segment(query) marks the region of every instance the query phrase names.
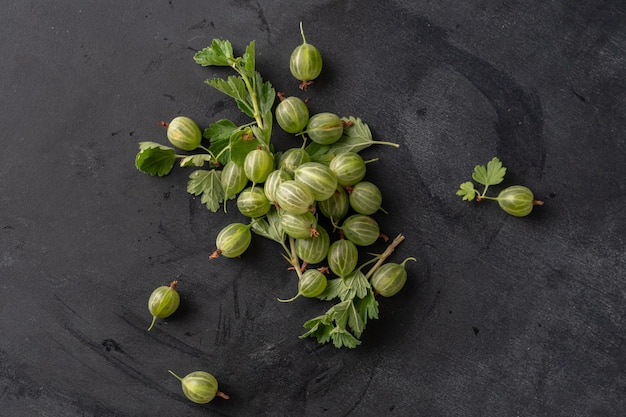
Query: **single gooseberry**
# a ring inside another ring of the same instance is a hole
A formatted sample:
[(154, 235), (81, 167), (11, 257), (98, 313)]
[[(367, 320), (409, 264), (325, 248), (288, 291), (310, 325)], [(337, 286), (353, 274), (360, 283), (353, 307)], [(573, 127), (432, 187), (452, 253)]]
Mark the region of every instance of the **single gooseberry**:
[(288, 180), (281, 183), (276, 190), (275, 195), (279, 207), (287, 212), (294, 214), (302, 214), (310, 210), (314, 203), (314, 198), (312, 193), (308, 187), (293, 180)]
[(304, 163), (310, 162), (311, 159), (310, 156), (306, 150), (302, 148), (290, 148), (284, 152), (279, 156), (277, 166), (280, 168), (285, 170), (289, 175), (294, 176), (294, 170), (299, 166)]
[(357, 246), (349, 240), (345, 239), (338, 239), (330, 245), (327, 257), (329, 269), (335, 274), (341, 277), (347, 276), (349, 274), (354, 270), (357, 264), (359, 256)]
[(249, 246), (251, 242), (251, 224), (231, 223), (222, 229), (218, 234), (216, 238), (216, 250), (209, 258), (214, 259), (222, 255), (228, 258), (234, 258), (243, 254)]
[(249, 152), (245, 157), (243, 166), (246, 177), (255, 184), (263, 183), (274, 169), (274, 159), (272, 153), (264, 149), (257, 148)]
[(241, 214), (247, 217), (256, 218), (264, 216), (269, 211), (271, 204), (265, 195), (264, 188), (258, 186), (256, 187), (249, 187), (241, 191), (237, 199), (237, 206)]
[(543, 205), (542, 201), (535, 200), (532, 192), (528, 187), (517, 185), (506, 188), (501, 191), (496, 199), (500, 207), (509, 214), (518, 217), (524, 217), (531, 213), (534, 205)]
[(382, 199), (382, 194), (379, 188), (371, 182), (366, 181), (362, 181), (349, 188), (349, 202), (354, 211), (360, 214), (367, 215), (371, 215), (380, 210), (385, 211), (381, 209)]
[(347, 193), (343, 187), (338, 187), (331, 197), (325, 200), (317, 202), (317, 206), (322, 214), (334, 223), (337, 223), (345, 217), (349, 210), (349, 198)]
[(282, 182), (293, 179), (291, 175), (287, 173), (284, 169), (279, 168), (271, 172), (265, 181), (263, 189), (267, 198), (272, 204), (276, 203), (276, 191), (278, 187)]
[(303, 184), (310, 189), (316, 201), (322, 201), (331, 197), (337, 188), (337, 179), (335, 175), (328, 166), (318, 162), (309, 162), (299, 165), (294, 171), (294, 180), (299, 183)]
[(278, 96), (281, 100), (277, 106), (275, 112), (276, 120), (281, 128), (288, 133), (299, 133), (303, 131), (309, 120), (309, 111), (305, 102), (298, 97), (292, 96), (286, 98), (281, 94), (279, 92)]
[(172, 281), (169, 286), (161, 286), (155, 289), (151, 294), (148, 301), (148, 308), (153, 317), (151, 324), (147, 330), (150, 331), (153, 327), (157, 318), (166, 318), (173, 314), (178, 308), (180, 304), (180, 297), (177, 291), (176, 292), (177, 281)]
[(306, 133), (313, 142), (323, 145), (328, 145), (334, 143), (340, 139), (343, 133), (344, 125), (343, 121), (334, 113), (325, 112), (316, 114), (310, 117), (306, 130)]
[(366, 171), (366, 164), (362, 157), (358, 153), (352, 152), (345, 152), (335, 156), (329, 163), (329, 167), (335, 174), (340, 185), (345, 186), (351, 186), (361, 181), (365, 177)]
[(346, 239), (347, 239), (359, 246), (368, 246), (373, 244), (380, 236), (380, 229), (378, 223), (370, 216), (359, 214), (353, 214), (344, 220), (342, 224), (341, 229)]
[(163, 126), (167, 128), (167, 137), (171, 144), (182, 150), (191, 151), (195, 149), (201, 144), (202, 134), (199, 127), (191, 118), (183, 116), (177, 116), (168, 124), (164, 122), (159, 123)]
[(228, 161), (224, 166), (220, 178), (221, 183), (226, 199), (232, 198), (242, 191), (248, 183), (248, 179), (245, 174), (243, 167), (232, 161)]
[(188, 374), (183, 378), (180, 377), (170, 370), (167, 371), (178, 379), (181, 383), (182, 390), (185, 396), (194, 403), (203, 404), (209, 403), (211, 401), (217, 396), (225, 399), (229, 399), (228, 395), (218, 390), (218, 383), (216, 378), (209, 373), (202, 371), (195, 371)]
[(323, 227), (318, 225), (316, 229), (318, 236), (303, 238), (295, 240), (295, 247), (296, 255), (304, 262), (308, 264), (316, 264), (322, 262), (327, 256), (330, 244), (330, 237), (327, 231)]
[(405, 267), (407, 260), (415, 261), (417, 260), (411, 257), (406, 259), (401, 263), (386, 263), (380, 266), (374, 273), (371, 278), (370, 282), (377, 294), (386, 297), (390, 297), (398, 293), (406, 283), (407, 277), (407, 273)]
[(299, 88), (306, 91), (308, 86), (312, 84), (312, 80), (316, 79), (322, 71), (322, 58), (318, 49), (314, 46), (306, 42), (306, 41), (303, 31), (302, 22), (300, 22), (300, 30), (303, 42), (303, 43), (294, 49), (290, 57), (290, 70), (293, 76), (298, 80), (302, 81)]
[(302, 275), (298, 284), (298, 293), (293, 297), (289, 299), (277, 299), (281, 302), (290, 302), (302, 295), (307, 298), (313, 298), (322, 294), (326, 288), (327, 284), (327, 278), (322, 272), (316, 269), (307, 269)]
[(280, 212), (280, 224), (284, 232), (289, 236), (295, 239), (303, 239), (312, 237), (317, 238), (318, 234), (317, 228), (317, 219), (313, 213), (309, 211), (299, 214), (293, 214), (286, 211)]

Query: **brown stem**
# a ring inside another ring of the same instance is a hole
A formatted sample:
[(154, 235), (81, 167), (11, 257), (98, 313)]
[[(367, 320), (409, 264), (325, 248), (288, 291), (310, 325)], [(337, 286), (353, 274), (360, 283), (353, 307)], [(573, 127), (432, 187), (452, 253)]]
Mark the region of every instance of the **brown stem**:
[(158, 124), (159, 126), (167, 128), (168, 126), (169, 128), (169, 124), (164, 121), (160, 121)]
[(219, 257), (222, 251), (220, 250), (222, 249), (217, 249), (211, 254), (209, 258), (211, 259), (215, 259)]
[(178, 282), (179, 281), (175, 280), (170, 283), (170, 288), (174, 290), (175, 290), (178, 283)]
[(544, 204), (545, 203), (541, 200), (534, 200), (533, 203), (533, 205), (538, 205), (540, 206)]
[(399, 234), (387, 248), (379, 257), (378, 261), (371, 268), (366, 275), (366, 279), (367, 277), (368, 281), (373, 274), (385, 261), (393, 252), (395, 249), (405, 238), (402, 234)]
[(299, 86), (300, 89), (304, 91), (307, 91), (308, 86), (310, 86), (314, 82), (309, 80), (310, 81), (302, 81), (302, 82)]
[(279, 98), (281, 102), (285, 100), (286, 98), (284, 94), (285, 93), (279, 92), (276, 94), (278, 98)]
[(216, 394), (216, 396), (220, 397), (227, 400), (230, 398), (229, 395), (226, 394), (220, 391), (219, 390)]

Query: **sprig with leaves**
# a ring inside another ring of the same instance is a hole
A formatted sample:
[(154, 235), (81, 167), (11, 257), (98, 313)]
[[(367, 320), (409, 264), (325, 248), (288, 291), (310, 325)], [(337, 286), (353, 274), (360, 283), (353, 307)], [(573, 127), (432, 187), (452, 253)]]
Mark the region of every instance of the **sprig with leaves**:
[(532, 210), (534, 205), (543, 205), (543, 201), (536, 200), (531, 190), (525, 186), (517, 185), (510, 186), (504, 189), (495, 197), (487, 195), (487, 191), (490, 186), (497, 185), (503, 182), (507, 170), (498, 158), (494, 157), (486, 165), (479, 165), (475, 166), (472, 176), (473, 180), (485, 187), (480, 193), (475, 187), (473, 182), (469, 181), (462, 183), (456, 194), (466, 201), (475, 201), (490, 200), (497, 201), (500, 207), (507, 213), (517, 217), (527, 216)]

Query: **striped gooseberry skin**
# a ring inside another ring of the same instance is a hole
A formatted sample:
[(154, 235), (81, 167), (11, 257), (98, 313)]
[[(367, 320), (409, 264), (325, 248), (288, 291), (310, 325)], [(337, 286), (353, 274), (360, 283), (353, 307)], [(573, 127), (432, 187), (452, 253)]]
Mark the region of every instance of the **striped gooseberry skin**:
[(398, 293), (404, 286), (407, 280), (407, 272), (405, 268), (406, 262), (410, 260), (415, 261), (415, 258), (406, 258), (401, 264), (388, 262), (384, 264), (377, 269), (372, 276), (370, 282), (377, 294), (386, 297), (390, 297)]
[(290, 148), (280, 155), (278, 162), (278, 167), (284, 170), (292, 176), (294, 175), (294, 170), (299, 166), (304, 163), (310, 162), (311, 158), (307, 151), (301, 148)]
[(378, 224), (372, 217), (360, 214), (353, 214), (344, 220), (342, 224), (341, 229), (346, 239), (359, 246), (368, 246), (374, 243), (380, 236), (380, 229)]
[(318, 162), (308, 162), (302, 164), (295, 169), (294, 174), (294, 180), (307, 186), (311, 191), (315, 200), (320, 201), (326, 200), (332, 196), (337, 187), (337, 179), (335, 175), (328, 166), (325, 165)]
[(216, 243), (217, 251), (210, 257), (214, 258), (219, 256), (220, 254), (228, 258), (234, 258), (243, 254), (249, 246), (251, 242), (251, 231), (249, 226), (241, 223), (231, 223), (222, 229), (218, 234), (216, 238)]
[(315, 46), (307, 43), (303, 31), (302, 24), (300, 24), (300, 30), (303, 42), (303, 43), (294, 49), (290, 57), (290, 70), (293, 76), (298, 80), (303, 81), (301, 88), (306, 89), (307, 82), (315, 79), (320, 75), (322, 68), (322, 59), (321, 54)]
[(264, 188), (259, 186), (249, 187), (241, 191), (237, 199), (237, 206), (241, 214), (247, 217), (256, 218), (263, 216), (270, 210), (271, 204), (265, 195)]
[(371, 182), (365, 181), (361, 181), (352, 187), (349, 193), (349, 203), (355, 212), (365, 215), (371, 215), (377, 212), (381, 208), (382, 200), (382, 194), (379, 188)]
[(330, 245), (330, 237), (327, 231), (323, 227), (318, 225), (316, 229), (319, 235), (295, 240), (295, 247), (296, 255), (304, 262), (311, 264), (317, 264), (326, 259)]
[(533, 193), (530, 189), (524, 186), (516, 185), (505, 188), (499, 193), (497, 200), (500, 207), (509, 214), (518, 217), (524, 217), (531, 213), (535, 201)]
[(203, 371), (195, 371), (188, 374), (183, 378), (180, 377), (170, 370), (169, 372), (177, 378), (181, 383), (182, 390), (185, 396), (194, 403), (203, 404), (209, 403), (211, 401), (217, 396), (227, 399), (229, 398), (227, 395), (218, 391), (218, 383), (216, 378), (212, 375)]
[(281, 183), (276, 190), (275, 194), (276, 200), (280, 208), (287, 212), (294, 214), (303, 214), (310, 210), (314, 203), (314, 198), (312, 192), (304, 185), (294, 180), (288, 180)]
[(316, 269), (309, 269), (303, 272), (302, 277), (299, 282), (299, 293), (305, 297), (309, 298), (313, 298), (318, 296), (322, 294), (326, 288), (327, 284), (327, 278), (323, 273)]
[(177, 281), (173, 281), (169, 286), (161, 286), (155, 289), (151, 294), (148, 301), (148, 309), (153, 317), (151, 324), (148, 329), (149, 332), (154, 325), (157, 318), (166, 318), (173, 314), (178, 308), (180, 304), (180, 296), (176, 290)]
[(362, 157), (358, 154), (354, 152), (347, 152), (336, 155), (330, 162), (329, 167), (336, 175), (338, 183), (343, 186), (351, 186), (356, 184), (364, 178), (366, 174), (366, 165)]
[(270, 203), (276, 203), (276, 191), (278, 187), (282, 182), (293, 179), (292, 176), (282, 169), (276, 169), (270, 173), (265, 182), (263, 188), (266, 196)]
[(358, 260), (358, 248), (354, 243), (346, 239), (338, 239), (330, 245), (327, 257), (329, 269), (338, 276), (343, 277), (351, 273), (356, 267)]
[(242, 191), (248, 183), (248, 179), (245, 174), (243, 167), (230, 160), (223, 167), (220, 179), (222, 187), (227, 198), (232, 198)]
[(275, 112), (276, 121), (285, 132), (294, 134), (302, 132), (306, 127), (309, 120), (309, 111), (305, 102), (301, 99), (295, 96), (291, 96), (281, 100), (277, 106)]
[(167, 127), (167, 135), (168, 139), (173, 145), (182, 150), (189, 151), (196, 149), (200, 144), (202, 138), (202, 134), (199, 127), (191, 118), (183, 116), (177, 116), (168, 125), (164, 124), (162, 125)]
[(268, 151), (264, 149), (254, 149), (246, 155), (243, 166), (246, 177), (255, 184), (263, 183), (274, 169), (274, 159), (272, 154)]
[(328, 145), (334, 143), (341, 138), (343, 131), (343, 122), (335, 113), (323, 112), (311, 116), (307, 125), (306, 132), (308, 136), (312, 141), (322, 145)]
[(283, 211), (280, 215), (280, 224), (286, 234), (291, 237), (297, 240), (298, 239), (314, 238), (318, 235), (317, 226), (317, 218), (310, 211), (300, 214), (294, 214)]
[(333, 222), (337, 223), (346, 216), (349, 210), (349, 198), (347, 193), (343, 187), (338, 187), (331, 197), (316, 204), (322, 214)]

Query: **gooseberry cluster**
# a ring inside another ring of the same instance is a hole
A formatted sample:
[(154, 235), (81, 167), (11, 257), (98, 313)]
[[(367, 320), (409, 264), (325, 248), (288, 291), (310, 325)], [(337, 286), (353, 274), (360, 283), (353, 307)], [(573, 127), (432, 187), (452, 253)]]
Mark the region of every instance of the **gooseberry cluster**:
[[(241, 257), (249, 247), (254, 234), (277, 242), (298, 279), (296, 296), (278, 301), (287, 302), (302, 297), (338, 301), (323, 314), (307, 321), (303, 326), (308, 330), (300, 337), (316, 337), (319, 343), (331, 342), (337, 347), (356, 347), (368, 320), (379, 318), (377, 296), (389, 297), (398, 293), (407, 281), (406, 262), (415, 258), (407, 258), (401, 263), (388, 262), (387, 258), (404, 239), (402, 233), (391, 241), (383, 253), (370, 255), (370, 259), (364, 260), (366, 249), (381, 240), (388, 241), (374, 216), (380, 212), (385, 213), (381, 188), (366, 179), (368, 165), (378, 159), (364, 159), (360, 152), (374, 144), (398, 147), (395, 143), (374, 140), (368, 125), (356, 116), (342, 117), (332, 112), (311, 113), (306, 99), (279, 93), (255, 70), (255, 45), (252, 41), (241, 56), (236, 57), (229, 41), (214, 39), (211, 45), (195, 54), (193, 59), (201, 66), (227, 66), (239, 75), (207, 80), (206, 83), (234, 99), (239, 108), (254, 121), (240, 126), (229, 120), (218, 120), (203, 131), (190, 117), (179, 116), (161, 126), (167, 127), (167, 137), (172, 147), (153, 142), (141, 142), (135, 160), (137, 169), (150, 175), (167, 176), (178, 159), (181, 167), (197, 167), (189, 176), (187, 191), (196, 196), (212, 211), (227, 210), (228, 201), (234, 200), (241, 219), (226, 226), (217, 234), (211, 259)], [(323, 70), (320, 50), (307, 42), (300, 24), (302, 42), (290, 55), (289, 69), (305, 92)], [(154, 320), (170, 316), (178, 306), (179, 301), (173, 285), (156, 289), (148, 304)], [(297, 143), (285, 150), (277, 150), (271, 142), (273, 121)]]

